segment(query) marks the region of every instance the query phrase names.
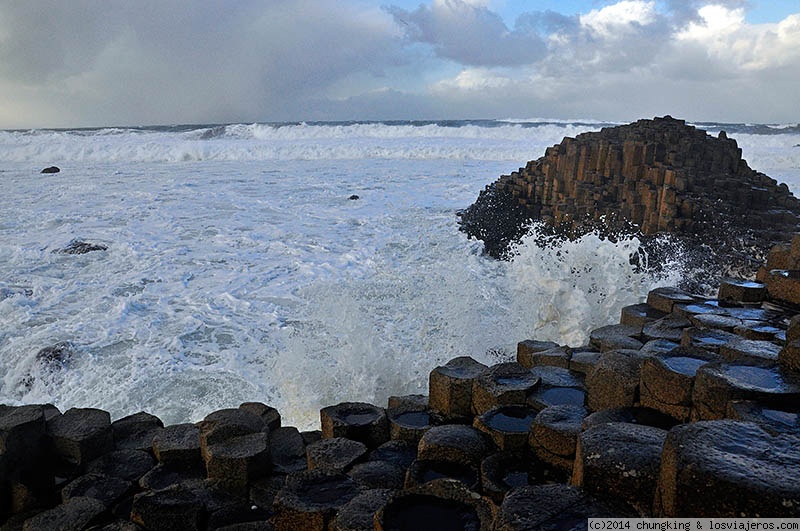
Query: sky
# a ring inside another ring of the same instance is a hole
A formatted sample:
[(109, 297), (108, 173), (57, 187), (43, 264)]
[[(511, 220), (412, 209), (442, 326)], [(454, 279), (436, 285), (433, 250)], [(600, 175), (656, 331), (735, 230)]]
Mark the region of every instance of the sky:
[(694, 121), (800, 123), (800, 0), (238, 0), (230, 3), (219, 0), (0, 0), (0, 128), (69, 127), (272, 121), (513, 118), (586, 119), (625, 121), (668, 114)]

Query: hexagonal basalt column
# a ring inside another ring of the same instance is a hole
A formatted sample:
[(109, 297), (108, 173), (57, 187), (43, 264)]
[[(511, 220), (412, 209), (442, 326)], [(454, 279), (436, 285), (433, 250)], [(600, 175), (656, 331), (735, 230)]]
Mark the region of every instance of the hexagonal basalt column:
[(568, 368), (571, 355), (570, 348), (563, 346), (559, 346), (552, 342), (534, 342), (529, 340), (524, 342), (519, 343), (517, 351), (517, 362), (526, 368), (530, 368), (541, 365)]
[(390, 436), (392, 440), (406, 440), (416, 444), (428, 429), (432, 428), (432, 419), (430, 413), (424, 410), (419, 410), (412, 407), (411, 409), (405, 408), (399, 408), (389, 411), (388, 416), (390, 427)]
[(454, 522), (462, 529), (468, 529), (478, 531), (491, 531), (494, 520), (495, 513), (493, 503), (466, 488), (460, 482), (444, 479), (439, 479), (399, 494), (394, 497), (381, 509), (375, 514), (374, 527), (375, 531), (384, 531), (404, 529), (453, 529)]
[(699, 368), (710, 362), (721, 361), (720, 357), (711, 352), (695, 349), (691, 351), (679, 349), (673, 352), (651, 357), (644, 360), (641, 371), (640, 386), (640, 401), (642, 406), (655, 409), (673, 417), (683, 422), (688, 422), (691, 417), (692, 396), (696, 373)]
[(625, 423), (609, 423), (592, 427), (580, 435), (577, 449), (572, 484), (583, 487), (590, 494), (605, 497), (612, 501), (621, 501), (626, 503), (643, 516), (652, 513), (653, 501), (659, 475), (662, 447), (668, 431), (652, 427)]
[(208, 478), (223, 480), (239, 488), (243, 488), (250, 480), (267, 474), (271, 467), (268, 436), (264, 431), (251, 434), (234, 437), (206, 446), (204, 454)]
[(496, 364), (477, 378), (474, 382), (472, 396), (473, 413), (479, 415), (499, 405), (525, 405), (528, 396), (541, 380), (528, 369), (515, 362)]
[(368, 450), (366, 446), (360, 442), (341, 437), (334, 437), (320, 440), (307, 446), (308, 466), (309, 470), (319, 469), (331, 472), (344, 472), (357, 462), (365, 458)]
[(621, 349), (630, 349), (637, 350), (642, 347), (642, 343), (638, 338), (641, 331), (638, 327), (625, 325), (609, 325), (591, 331), (590, 336), (590, 343), (602, 352)]
[(537, 411), (529, 407), (513, 405), (511, 406), (499, 406), (491, 409), (474, 419), (474, 427), (489, 435), (500, 450), (521, 450), (527, 447), (530, 428)]
[(758, 400), (766, 404), (772, 404), (778, 408), (782, 405), (793, 406), (800, 398), (800, 381), (797, 376), (774, 367), (766, 367), (738, 365), (723, 363), (714, 363), (703, 366), (698, 369), (693, 392), (693, 420), (708, 420), (721, 419), (726, 416), (729, 403), (734, 400)]
[(499, 509), (495, 525), (495, 531), (523, 531), (543, 529), (579, 529), (586, 525), (588, 517), (615, 517), (628, 516), (615, 507), (611, 507), (585, 493), (582, 489), (561, 484), (524, 486), (515, 489), (507, 495)]
[(467, 488), (475, 490), (479, 488), (480, 484), (480, 475), (477, 467), (470, 464), (444, 460), (418, 459), (410, 464), (405, 479), (404, 488), (409, 489), (421, 486), (435, 480), (446, 479), (457, 481), (461, 483)]
[(315, 470), (288, 475), (285, 486), (276, 494), (273, 506), (274, 514), (272, 522), (276, 531), (326, 531), (338, 510), (359, 494), (359, 488), (353, 480), (341, 474)]
[(98, 409), (81, 409), (73, 408), (47, 422), (47, 431), (55, 454), (59, 460), (61, 471), (68, 474), (82, 469), (90, 461), (103, 454), (113, 450), (113, 436), (109, 413)]
[(469, 357), (461, 357), (451, 360), (443, 366), (437, 367), (430, 373), (429, 384), (429, 402), (431, 410), (445, 419), (451, 421), (463, 421), (472, 417), (473, 382), (489, 368), (485, 365), (480, 363)]
[(686, 292), (676, 287), (664, 287), (654, 289), (648, 293), (647, 304), (656, 309), (666, 313), (671, 313), (675, 304), (691, 304), (697, 301), (697, 298)]
[(800, 517), (800, 484), (796, 480), (800, 473), (800, 436), (787, 434), (771, 435), (752, 423), (726, 420), (681, 424), (670, 431), (663, 449), (656, 501), (656, 515), (667, 517), (709, 517), (732, 518), (767, 516), (774, 517)]
[(502, 451), (488, 456), (482, 461), (480, 469), (482, 492), (494, 501), (499, 504), (511, 489), (532, 484), (535, 480), (536, 471), (534, 470), (535, 464), (528, 453), (515, 451), (510, 452)]
[(232, 438), (262, 432), (268, 432), (268, 428), (261, 417), (249, 411), (238, 409), (224, 409), (213, 412), (208, 415), (199, 423), (201, 451), (205, 453), (208, 446), (216, 444)]
[(323, 438), (342, 437), (363, 443), (369, 448), (376, 448), (389, 440), (389, 425), (385, 409), (367, 403), (347, 402), (323, 408), (320, 413)]
[(683, 330), (681, 341), (681, 346), (688, 348), (693, 347), (718, 352), (722, 346), (739, 338), (734, 334), (720, 330), (691, 327)]
[(596, 411), (615, 407), (632, 406), (637, 402), (639, 390), (640, 371), (642, 360), (636, 351), (611, 351), (603, 354), (591, 372), (587, 375), (585, 383), (588, 395), (587, 404), (589, 408)]
[(533, 392), (528, 395), (527, 404), (538, 411), (554, 405), (575, 405), (582, 406), (586, 400), (586, 394), (584, 386), (584, 374), (559, 367), (542, 366), (530, 369), (534, 375), (540, 378), (540, 383)]
[(202, 463), (200, 444), (200, 429), (192, 423), (174, 425), (165, 427), (153, 440), (153, 450), (156, 457), (161, 464), (175, 468), (187, 470), (200, 467)]
[(760, 303), (764, 301), (767, 295), (766, 285), (760, 282), (740, 279), (726, 278), (721, 281), (718, 293), (718, 298), (722, 301), (730, 303)]
[(536, 416), (530, 430), (529, 443), (534, 452), (540, 460), (571, 475), (576, 449), (578, 436), (584, 419), (588, 414), (588, 410), (584, 406), (566, 405), (547, 407)]
[(645, 303), (623, 307), (621, 311), (620, 324), (635, 327), (641, 332), (642, 328), (646, 325), (650, 323), (666, 316), (665, 312), (656, 309)]
[(470, 464), (477, 467), (483, 458), (493, 450), (492, 444), (486, 435), (473, 427), (461, 425), (444, 425), (435, 427), (427, 431), (420, 441), (417, 454), (418, 459), (449, 461)]

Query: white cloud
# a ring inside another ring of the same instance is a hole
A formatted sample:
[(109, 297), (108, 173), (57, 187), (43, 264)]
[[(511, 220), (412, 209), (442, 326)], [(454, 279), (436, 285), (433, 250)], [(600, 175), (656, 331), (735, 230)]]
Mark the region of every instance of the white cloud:
[(467, 91), (483, 91), (489, 89), (498, 89), (511, 86), (513, 82), (510, 78), (504, 76), (496, 73), (489, 69), (481, 68), (469, 68), (463, 70), (459, 73), (454, 78), (441, 80), (432, 87), (434, 91), (444, 94), (450, 93), (452, 90)]
[(656, 19), (655, 1), (629, 0), (624, 0), (615, 4), (610, 5), (598, 10), (593, 10), (586, 14), (579, 17), (580, 22), (583, 27), (605, 39), (618, 39), (623, 34), (631, 30), (635, 31), (640, 28), (655, 23)]

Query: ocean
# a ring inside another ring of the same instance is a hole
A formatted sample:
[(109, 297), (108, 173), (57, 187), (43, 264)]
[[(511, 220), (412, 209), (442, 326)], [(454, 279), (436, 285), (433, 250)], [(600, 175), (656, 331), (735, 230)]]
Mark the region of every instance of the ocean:
[[(60, 408), (101, 407), (115, 419), (144, 409), (170, 423), (197, 421), (213, 410), (258, 400), (279, 408), (286, 424), (316, 430), (321, 407), (344, 401), (365, 401), (384, 406), (388, 396), (427, 392), (428, 371), (454, 357), (468, 355), (489, 364), (513, 359), (517, 341), (533, 338), (580, 346), (593, 328), (617, 322), (622, 306), (641, 302), (651, 288), (677, 283), (685, 274), (677, 249), (665, 270), (634, 269), (628, 258), (640, 248), (636, 238), (612, 243), (592, 235), (553, 247), (540, 247), (527, 237), (509, 263), (482, 256), (482, 245), (458, 231), (456, 212), (472, 203), (485, 185), (539, 157), (562, 138), (616, 124), (590, 121), (484, 120), (479, 121), (303, 123), (0, 131), (0, 404), (53, 403)], [(800, 125), (695, 124), (715, 135), (721, 129), (737, 140), (749, 165), (800, 192)], [(54, 252), (76, 239), (106, 246), (106, 250), (77, 255)], [(60, 174), (39, 174), (42, 167), (59, 165)]]

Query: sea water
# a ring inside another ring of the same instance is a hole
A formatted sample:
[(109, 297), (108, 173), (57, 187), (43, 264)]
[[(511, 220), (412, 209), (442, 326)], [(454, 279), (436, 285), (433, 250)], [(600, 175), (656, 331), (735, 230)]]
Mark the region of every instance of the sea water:
[[(613, 243), (591, 235), (552, 247), (540, 247), (527, 237), (511, 262), (498, 262), (481, 254), (482, 245), (458, 231), (456, 211), (471, 204), (485, 185), (538, 157), (563, 138), (614, 123), (527, 121), (252, 124), (0, 132), (0, 403), (53, 403), (63, 410), (72, 407), (102, 407), (117, 418), (145, 409), (169, 423), (197, 421), (212, 410), (258, 400), (279, 408), (287, 424), (316, 429), (319, 407), (345, 401), (368, 401), (384, 406), (387, 396), (427, 392), (427, 372), (454, 357), (468, 355), (488, 364), (513, 359), (516, 342), (530, 337), (580, 347), (591, 329), (618, 321), (621, 307), (641, 301), (656, 286), (676, 283), (684, 273), (678, 252), (659, 273), (630, 265), (630, 255), (640, 251), (635, 238)], [(750, 165), (800, 191), (800, 127), (701, 124), (712, 133), (722, 129), (738, 140)], [(105, 245), (107, 250), (74, 255), (55, 252), (74, 239)], [(62, 356), (48, 359), (36, 354), (53, 345), (64, 345)], [(62, 168), (59, 174), (38, 174), (50, 164)]]

